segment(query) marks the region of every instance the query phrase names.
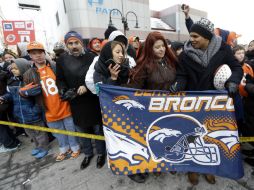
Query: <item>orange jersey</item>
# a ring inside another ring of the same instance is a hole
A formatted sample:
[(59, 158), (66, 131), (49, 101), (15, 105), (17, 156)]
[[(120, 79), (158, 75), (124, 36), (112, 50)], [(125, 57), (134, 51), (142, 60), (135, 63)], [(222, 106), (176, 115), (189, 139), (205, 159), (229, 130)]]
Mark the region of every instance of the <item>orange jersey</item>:
[(46, 66), (42, 68), (39, 68), (38, 70), (40, 77), (43, 94), (43, 98), (46, 109), (46, 118), (47, 122), (51, 122), (60, 120), (67, 117), (71, 115), (70, 106), (68, 102), (66, 101), (62, 101), (58, 93), (58, 89), (56, 85), (56, 77), (53, 71), (50, 66)]

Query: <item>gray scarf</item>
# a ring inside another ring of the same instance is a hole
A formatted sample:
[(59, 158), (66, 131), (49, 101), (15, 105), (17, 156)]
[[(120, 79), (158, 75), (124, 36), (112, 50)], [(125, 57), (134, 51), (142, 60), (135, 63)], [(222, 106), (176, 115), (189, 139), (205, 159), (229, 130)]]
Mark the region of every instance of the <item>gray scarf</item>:
[(184, 51), (187, 55), (189, 57), (193, 60), (198, 63), (204, 67), (207, 67), (212, 57), (217, 53), (221, 46), (222, 38), (219, 36), (214, 35), (209, 43), (208, 48), (204, 51), (200, 49), (196, 49), (192, 47), (190, 40), (187, 41), (184, 46)]

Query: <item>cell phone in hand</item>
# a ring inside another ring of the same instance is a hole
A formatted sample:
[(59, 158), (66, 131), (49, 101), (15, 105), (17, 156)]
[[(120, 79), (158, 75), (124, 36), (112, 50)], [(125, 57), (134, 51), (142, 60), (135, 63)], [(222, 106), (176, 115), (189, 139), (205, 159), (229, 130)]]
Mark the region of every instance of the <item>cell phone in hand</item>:
[(116, 64), (114, 60), (112, 59), (107, 60), (105, 63), (108, 67), (111, 63), (111, 68), (113, 68)]

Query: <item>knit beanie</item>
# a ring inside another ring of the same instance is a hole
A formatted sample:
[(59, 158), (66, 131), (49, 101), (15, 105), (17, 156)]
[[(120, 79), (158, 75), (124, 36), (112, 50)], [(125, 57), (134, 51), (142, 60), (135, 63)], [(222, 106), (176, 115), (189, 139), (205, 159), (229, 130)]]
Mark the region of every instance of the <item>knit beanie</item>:
[(13, 56), (15, 58), (17, 58), (18, 57), (16, 53), (9, 49), (5, 49), (3, 53), (3, 56), (7, 54), (9, 54)]
[(234, 41), (239, 37), (242, 35), (236, 34), (236, 32), (230, 32), (227, 39), (226, 43), (231, 46), (235, 45), (234, 44)]
[(81, 35), (75, 31), (70, 31), (65, 35), (64, 40), (65, 44), (67, 45), (69, 41), (70, 40), (74, 39), (79, 41), (80, 42), (82, 46), (84, 46), (83, 41), (83, 39)]
[(209, 40), (211, 40), (214, 34), (214, 24), (212, 22), (205, 18), (200, 18), (202, 19), (198, 21), (191, 26), (190, 31), (190, 32), (194, 32)]
[(15, 63), (19, 70), (20, 74), (20, 76), (24, 76), (23, 75), (27, 70), (31, 68), (31, 66), (29, 62), (30, 61), (25, 60), (27, 59), (21, 58), (16, 58), (18, 59), (14, 59), (13, 62)]

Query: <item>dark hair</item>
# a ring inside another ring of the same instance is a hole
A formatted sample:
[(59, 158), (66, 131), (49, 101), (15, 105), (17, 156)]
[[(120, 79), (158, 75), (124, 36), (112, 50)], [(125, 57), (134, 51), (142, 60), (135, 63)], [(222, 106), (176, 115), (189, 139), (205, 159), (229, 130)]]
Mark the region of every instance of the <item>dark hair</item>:
[(108, 39), (110, 35), (112, 32), (117, 30), (117, 28), (113, 26), (107, 26), (109, 27), (105, 30), (104, 34), (104, 38), (107, 39)]
[(142, 68), (146, 67), (148, 72), (148, 73), (152, 72), (157, 65), (153, 63), (156, 58), (155, 55), (153, 51), (153, 47), (154, 43), (158, 40), (162, 40), (166, 49), (164, 59), (166, 63), (167, 64), (171, 65), (174, 69), (177, 61), (177, 57), (176, 56), (170, 48), (169, 50), (167, 43), (165, 39), (161, 33), (156, 31), (157, 32), (151, 32), (147, 37), (145, 42), (144, 47), (142, 51), (142, 55), (140, 57), (137, 61), (137, 65), (133, 74), (133, 79), (135, 79), (135, 78), (142, 69)]
[(245, 48), (244, 47), (240, 45), (236, 45), (232, 50), (234, 55), (237, 51), (241, 50), (244, 50), (245, 52)]
[(99, 62), (106, 65), (107, 68), (109, 65), (107, 61), (113, 59), (113, 49), (119, 44), (122, 49), (123, 55), (124, 57), (125, 51), (121, 43), (116, 41), (109, 41), (111, 42), (107, 42), (103, 47), (99, 56)]

